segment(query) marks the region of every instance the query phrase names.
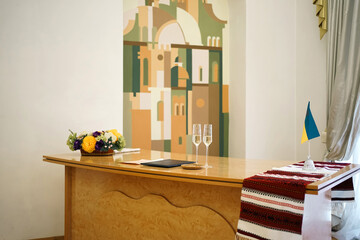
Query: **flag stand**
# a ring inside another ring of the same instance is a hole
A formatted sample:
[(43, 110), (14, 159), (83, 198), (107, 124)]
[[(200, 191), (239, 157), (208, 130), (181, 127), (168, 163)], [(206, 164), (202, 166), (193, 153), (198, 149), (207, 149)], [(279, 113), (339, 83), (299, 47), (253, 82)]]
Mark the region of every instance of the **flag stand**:
[(307, 159), (304, 163), (303, 170), (313, 171), (317, 169), (316, 168), (312, 159), (311, 160), (310, 147), (310, 141), (308, 141), (308, 157)]

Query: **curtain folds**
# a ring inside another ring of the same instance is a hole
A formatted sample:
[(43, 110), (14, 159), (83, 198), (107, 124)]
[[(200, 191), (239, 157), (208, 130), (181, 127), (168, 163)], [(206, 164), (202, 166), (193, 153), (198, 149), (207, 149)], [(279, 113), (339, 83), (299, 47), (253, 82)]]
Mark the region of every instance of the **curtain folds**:
[(349, 159), (352, 155), (357, 139), (360, 134), (360, 94), (359, 90), (360, 80), (360, 1), (346, 0), (331, 0), (328, 7), (329, 17), (329, 31), (327, 65), (328, 90), (327, 115), (328, 119), (327, 130), (327, 150), (326, 159), (331, 160), (338, 160)]
[[(328, 28), (327, 71), (327, 84), (328, 89), (327, 104), (327, 153), (325, 158), (332, 161), (339, 160), (347, 160), (354, 163), (360, 163), (360, 91), (359, 87), (360, 83), (360, 1), (354, 0), (330, 0), (328, 3)], [(337, 213), (339, 221), (334, 227), (333, 236), (340, 240), (347, 240), (360, 239), (360, 193), (359, 189), (360, 185), (360, 175), (353, 178), (356, 196), (355, 194), (356, 203), (333, 205), (333, 214)]]

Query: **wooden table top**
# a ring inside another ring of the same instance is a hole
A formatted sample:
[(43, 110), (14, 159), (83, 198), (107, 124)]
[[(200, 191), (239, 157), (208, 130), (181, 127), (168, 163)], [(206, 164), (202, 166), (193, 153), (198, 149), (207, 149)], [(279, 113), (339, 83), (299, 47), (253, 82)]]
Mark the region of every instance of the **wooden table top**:
[[(213, 168), (194, 170), (187, 170), (180, 167), (168, 168), (148, 167), (150, 166), (123, 164), (124, 161), (134, 161), (143, 159), (152, 160), (161, 158), (168, 159), (195, 161), (195, 155), (191, 155), (147, 150), (141, 150), (140, 152), (126, 153), (118, 153), (112, 156), (106, 156), (102, 157), (96, 156), (81, 156), (79, 152), (51, 155), (43, 155), (44, 161), (72, 167), (88, 168), (94, 170), (123, 174), (163, 179), (187, 182), (201, 183), (215, 185), (237, 187), (241, 188), (243, 179), (264, 171), (272, 169), (274, 167), (280, 167), (292, 164), (298, 161), (241, 159), (237, 158), (209, 156), (207, 161)], [(351, 164), (338, 172), (324, 179), (308, 185), (308, 193), (316, 194), (318, 190), (330, 187), (340, 181), (345, 180), (360, 171), (360, 165)], [(205, 156), (199, 155), (199, 164), (205, 164)]]

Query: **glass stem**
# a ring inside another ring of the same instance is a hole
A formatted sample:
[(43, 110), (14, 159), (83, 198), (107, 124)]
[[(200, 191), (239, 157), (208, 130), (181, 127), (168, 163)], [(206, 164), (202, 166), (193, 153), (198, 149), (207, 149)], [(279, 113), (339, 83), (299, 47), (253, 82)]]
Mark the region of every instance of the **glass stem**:
[(196, 144), (196, 164), (198, 164), (198, 146)]
[(206, 161), (205, 166), (208, 166), (208, 146), (206, 146)]

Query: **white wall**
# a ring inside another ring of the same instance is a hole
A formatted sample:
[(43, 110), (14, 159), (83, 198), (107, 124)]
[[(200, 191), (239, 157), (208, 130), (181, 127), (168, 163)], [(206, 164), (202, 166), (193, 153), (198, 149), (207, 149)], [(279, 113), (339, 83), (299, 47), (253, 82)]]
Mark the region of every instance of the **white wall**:
[[(300, 144), (305, 116), (308, 101), (311, 101), (311, 110), (319, 131), (322, 132), (326, 126), (326, 57), (327, 33), (321, 41), (318, 26), (318, 19), (315, 15), (315, 6), (309, 1), (297, 0), (296, 3), (296, 76), (297, 79), (296, 84), (296, 122), (297, 127), (296, 132), (296, 154), (297, 160), (305, 160), (307, 155), (307, 143)], [(320, 138), (311, 140), (311, 155), (313, 160), (321, 160), (325, 152), (325, 147)]]
[(246, 1), (246, 21), (247, 25), (246, 32), (246, 103), (246, 158), (287, 159), (293, 159), (295, 155), (295, 87), (296, 83), (295, 68), (295, 1), (283, 0), (273, 0), (269, 1), (259, 0)]
[[(315, 7), (310, 0), (247, 0), (245, 4), (241, 1), (229, 0), (230, 18), (230, 47), (232, 55), (230, 55), (230, 155), (234, 157), (241, 157), (263, 159), (276, 159), (305, 160), (307, 156), (307, 144), (300, 144), (307, 103), (309, 99), (312, 103), (311, 108), (320, 132), (325, 128), (326, 97), (325, 93), (326, 61), (326, 38), (319, 40), (318, 20), (315, 15)], [(313, 159), (320, 160), (323, 153), (324, 147), (319, 138), (312, 140), (311, 152)], [(245, 47), (245, 60), (235, 58), (244, 54)], [(241, 40), (245, 35), (246, 41)], [(245, 67), (240, 66), (244, 62)], [(246, 92), (242, 91), (245, 86)]]
[(66, 143), (69, 128), (76, 131), (115, 128), (122, 130), (122, 1), (114, 0), (101, 1), (95, 0), (45, 0), (14, 0), (8, 1), (0, 0), (0, 124), (1, 128), (0, 149), (0, 240), (36, 238), (50, 236), (63, 235), (64, 207), (64, 167), (42, 162), (42, 154), (69, 152)]
[(246, 0), (228, 0), (229, 6), (229, 31), (230, 39), (229, 60), (230, 70), (229, 77), (230, 75), (229, 94), (229, 115), (230, 117), (229, 122), (230, 126), (229, 141), (229, 156), (236, 157), (245, 158), (246, 154), (246, 126), (245, 122), (246, 100), (246, 32)]

